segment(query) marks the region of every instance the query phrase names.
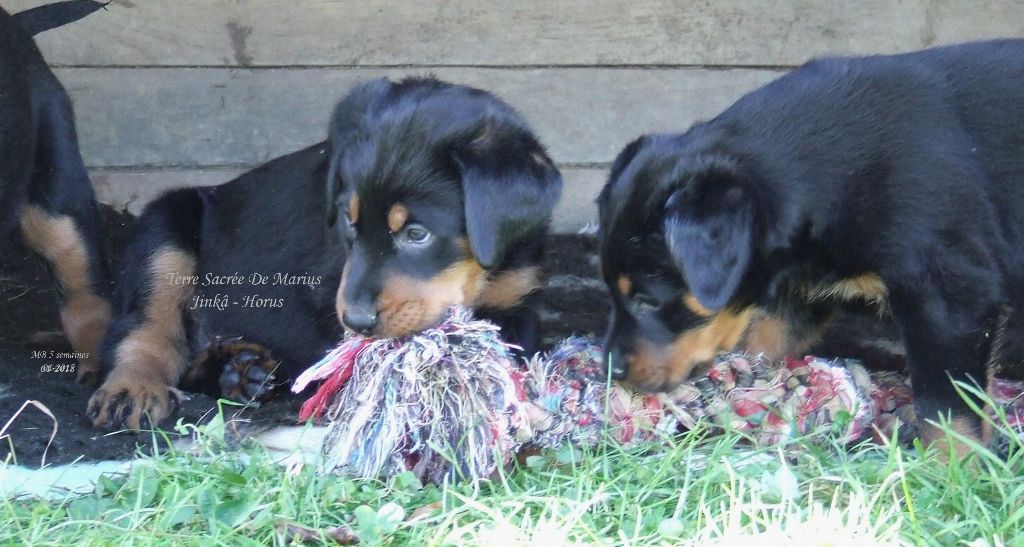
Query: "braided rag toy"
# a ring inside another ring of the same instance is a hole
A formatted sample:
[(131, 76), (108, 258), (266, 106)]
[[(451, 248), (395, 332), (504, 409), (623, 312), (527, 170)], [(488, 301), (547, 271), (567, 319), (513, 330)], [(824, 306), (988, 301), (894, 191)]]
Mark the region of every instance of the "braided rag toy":
[[(747, 432), (753, 442), (766, 446), (816, 431), (829, 431), (846, 443), (865, 439), (910, 441), (916, 436), (909, 385), (904, 377), (892, 372), (868, 373), (856, 360), (808, 358), (774, 362), (762, 357), (736, 353), (720, 355), (706, 376), (689, 381), (668, 394), (644, 394), (605, 380), (601, 349), (586, 338), (571, 336), (548, 353), (518, 364), (492, 323), (473, 319), (469, 310), (453, 307), (443, 324), (401, 339), (371, 339), (353, 334), (297, 379), (292, 390), (299, 393), (314, 381), (321, 381), (316, 393), (300, 408), (300, 420), (326, 420), (330, 426), (323, 445), (323, 471), (373, 478), (411, 471), (420, 478), (440, 482), (452, 476), (471, 479), (487, 477), (524, 447), (550, 448), (569, 442), (579, 446), (592, 446), (606, 435), (623, 444), (651, 441), (696, 425), (701, 420), (719, 427)], [(1024, 432), (1024, 385), (998, 380), (992, 394), (1005, 409), (1010, 425)]]

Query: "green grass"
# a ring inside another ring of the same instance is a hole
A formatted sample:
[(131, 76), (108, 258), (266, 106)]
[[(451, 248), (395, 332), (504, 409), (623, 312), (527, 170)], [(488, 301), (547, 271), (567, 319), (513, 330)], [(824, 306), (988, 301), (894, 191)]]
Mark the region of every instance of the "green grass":
[(585, 544), (630, 545), (668, 544), (781, 545), (1024, 545), (1024, 453), (1018, 444), (1006, 459), (979, 448), (972, 457), (943, 465), (935, 455), (916, 448), (869, 446), (839, 448), (821, 437), (800, 439), (783, 446), (753, 451), (739, 434), (692, 432), (663, 445), (623, 449), (610, 443), (587, 451), (564, 449), (535, 456), (489, 481), (476, 484), (424, 485), (408, 474), (383, 482), (318, 476), (312, 467), (285, 469), (257, 446), (240, 451), (224, 450), (217, 430), (200, 431), (200, 451), (152, 454), (126, 476), (102, 479), (92, 494), (59, 502), (25, 499), (4, 501), (0, 507), (0, 541), (8, 544), (120, 544), (287, 544), (299, 528), (322, 539), (334, 527), (345, 527), (365, 544), (546, 545)]

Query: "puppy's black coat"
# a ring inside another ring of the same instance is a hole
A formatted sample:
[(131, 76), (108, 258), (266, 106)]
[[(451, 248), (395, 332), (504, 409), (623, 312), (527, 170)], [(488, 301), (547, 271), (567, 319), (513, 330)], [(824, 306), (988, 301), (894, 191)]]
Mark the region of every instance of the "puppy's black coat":
[(222, 186), (176, 190), (149, 204), (139, 221), (120, 267), (114, 322), (103, 346), (105, 382), (89, 402), (94, 425), (140, 427), (146, 417), (155, 422), (171, 413), (178, 385), (242, 398), (266, 396), (265, 382), (278, 359), (277, 380), (292, 378), (340, 340), (343, 322), (356, 331), (379, 336), (401, 336), (435, 324), (451, 304), (469, 305), (501, 325), (504, 338), (532, 352), (537, 343), (537, 314), (533, 308), (544, 237), (562, 185), (558, 171), (519, 114), (487, 92), (430, 79), (410, 79), (395, 83), (382, 79), (355, 87), (339, 104), (331, 120), (328, 141), (277, 159)]
[[(720, 115), (681, 134), (645, 136), (624, 148), (599, 199), (602, 269), (613, 296), (614, 310), (607, 337), (608, 355), (617, 373), (650, 390), (670, 389), (718, 351), (744, 343), (749, 349), (777, 354), (799, 352), (828, 318), (839, 300), (864, 297), (893, 312), (907, 349), (918, 417), (931, 420), (949, 412), (964, 434), (983, 436), (981, 426), (949, 379), (986, 384), (993, 368), (1013, 354), (997, 347), (1014, 336), (1024, 299), (1024, 40), (1005, 40), (937, 48), (903, 55), (815, 60), (742, 98)], [(935, 440), (935, 428), (925, 428), (926, 440)]]
[(79, 151), (71, 102), (64, 89), (50, 70), (33, 40), (32, 35), (76, 20), (102, 7), (101, 3), (79, 0), (42, 6), (13, 16), (0, 9), (0, 239), (13, 238), (46, 260), (61, 288), (61, 317), (64, 330), (76, 353), (81, 356), (77, 377), (84, 382), (94, 381), (98, 370), (98, 345), (106, 329), (110, 314), (108, 299), (110, 291), (104, 232), (96, 199)]

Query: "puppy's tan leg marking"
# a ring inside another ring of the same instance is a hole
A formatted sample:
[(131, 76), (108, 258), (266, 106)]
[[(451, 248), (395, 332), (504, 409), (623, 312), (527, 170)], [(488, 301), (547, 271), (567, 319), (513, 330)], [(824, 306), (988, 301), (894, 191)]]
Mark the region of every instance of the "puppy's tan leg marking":
[(37, 206), (27, 205), (20, 216), (21, 231), (27, 245), (51, 264), (65, 295), (60, 314), (63, 329), (75, 352), (87, 356), (79, 360), (77, 376), (81, 383), (94, 383), (99, 373), (99, 346), (111, 319), (111, 307), (108, 301), (97, 294), (94, 289), (94, 281), (89, 270), (89, 258), (85, 241), (71, 217), (51, 215)]
[(104, 383), (90, 399), (89, 410), (94, 426), (124, 418), (125, 425), (132, 429), (139, 429), (146, 414), (154, 425), (170, 414), (172, 410), (170, 395), (180, 399), (181, 394), (175, 387), (187, 365), (186, 335), (182, 318), (183, 311), (194, 291), (194, 286), (170, 283), (169, 277), (193, 275), (196, 269), (195, 260), (189, 253), (170, 247), (166, 247), (157, 251), (150, 260), (150, 291), (142, 324), (129, 333), (115, 349), (115, 365)]
[[(953, 456), (959, 460), (966, 458), (974, 450), (971, 446), (952, 436), (947, 436), (945, 431), (933, 422), (927, 419), (921, 420), (922, 416), (918, 414), (919, 429), (922, 445), (926, 447), (930, 446), (936, 449), (936, 456), (945, 462), (952, 452)], [(950, 421), (950, 429), (956, 433), (979, 444), (988, 445), (983, 433), (975, 424), (974, 418), (954, 417)]]
[(788, 356), (798, 357), (810, 349), (813, 344), (817, 342), (823, 330), (823, 325), (809, 328), (807, 332), (795, 332), (792, 326), (780, 317), (766, 313), (756, 315), (744, 336), (743, 346), (746, 351), (756, 354), (761, 353), (772, 359), (778, 359)]
[(771, 315), (766, 315), (753, 321), (745, 337), (744, 345), (749, 353), (763, 353), (772, 359), (778, 359), (784, 357), (791, 345), (789, 327), (781, 318)]
[(475, 300), (471, 304), (476, 307), (495, 309), (508, 309), (513, 308), (521, 304), (524, 298), (541, 287), (540, 276), (540, 268), (536, 266), (531, 266), (499, 273), (489, 278), (485, 286)]

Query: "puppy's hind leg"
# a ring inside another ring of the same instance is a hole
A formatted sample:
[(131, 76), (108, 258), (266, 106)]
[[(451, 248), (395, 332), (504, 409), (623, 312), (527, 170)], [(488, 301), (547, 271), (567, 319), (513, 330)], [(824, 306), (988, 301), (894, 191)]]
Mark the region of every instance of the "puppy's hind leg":
[(79, 359), (78, 378), (81, 383), (93, 384), (99, 376), (99, 344), (106, 331), (111, 315), (109, 266), (107, 261), (106, 236), (95, 195), (79, 152), (70, 102), (62, 88), (54, 81), (51, 88), (36, 92), (33, 102), (36, 122), (35, 134), (34, 167), (28, 193), (28, 202), (20, 212), (21, 233), (27, 246), (47, 261), (62, 289), (62, 303), (60, 315), (64, 331)]

